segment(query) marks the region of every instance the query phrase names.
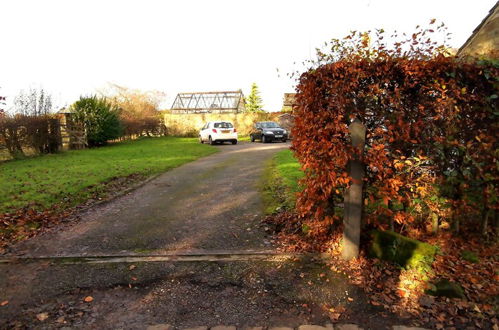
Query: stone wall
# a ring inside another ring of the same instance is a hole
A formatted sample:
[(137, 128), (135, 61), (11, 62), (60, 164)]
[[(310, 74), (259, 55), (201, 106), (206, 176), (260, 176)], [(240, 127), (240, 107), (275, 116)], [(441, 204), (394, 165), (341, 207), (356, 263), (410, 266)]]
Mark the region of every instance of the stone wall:
[(206, 122), (219, 120), (232, 122), (237, 129), (240, 136), (245, 136), (249, 134), (254, 123), (260, 121), (278, 121), (278, 116), (283, 113), (238, 113), (216, 114), (212, 113), (192, 114), (172, 114), (165, 111), (164, 116), (164, 122), (167, 128), (169, 135), (182, 136), (192, 136), (197, 137), (200, 129), (203, 127)]
[(72, 119), (72, 114), (68, 112), (58, 112), (58, 119), (60, 128), (61, 144), (61, 150), (81, 149), (86, 148), (87, 145), (85, 131), (81, 126), (75, 125)]

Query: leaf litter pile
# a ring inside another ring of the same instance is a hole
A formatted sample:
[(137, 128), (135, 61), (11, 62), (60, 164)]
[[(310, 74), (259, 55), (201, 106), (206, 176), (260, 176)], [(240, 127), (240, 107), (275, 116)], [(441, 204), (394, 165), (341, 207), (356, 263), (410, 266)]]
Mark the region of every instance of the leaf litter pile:
[(0, 214), (0, 254), (5, 252), (8, 247), (15, 243), (37, 235), (50, 229), (63, 222), (70, 222), (77, 218), (78, 213), (101, 202), (110, 200), (123, 193), (129, 188), (144, 181), (145, 177), (139, 174), (134, 174), (124, 177), (116, 177), (96, 187), (90, 187), (81, 194), (88, 197), (81, 204), (78, 198), (73, 201), (68, 198), (48, 209), (45, 209), (38, 205), (32, 205), (6, 213)]
[[(375, 306), (381, 306), (403, 318), (414, 320), (414, 325), (421, 325), (439, 329), (490, 329), (499, 330), (498, 312), (499, 306), (499, 249), (497, 243), (484, 243), (483, 238), (471, 236), (464, 238), (452, 236), (444, 232), (436, 236), (416, 237), (440, 248), (432, 267), (431, 274), (423, 276), (415, 270), (402, 268), (394, 264), (376, 259), (367, 258), (364, 247), (358, 259), (348, 262), (341, 259), (340, 245), (342, 236), (340, 230), (336, 230), (328, 236), (313, 236), (304, 234), (304, 228), (311, 230), (291, 211), (265, 217), (264, 222), (270, 233), (274, 234), (276, 242), (281, 250), (289, 252), (326, 252), (331, 256), (330, 266), (331, 270), (345, 274), (351, 283), (362, 288), (369, 298), (370, 303)], [(440, 297), (430, 295), (424, 292), (431, 287), (431, 283), (442, 278), (458, 284), (464, 289), (465, 299)], [(463, 251), (473, 251), (478, 260), (469, 261), (463, 258)], [(335, 319), (341, 319), (341, 315), (336, 315)]]
[(58, 212), (51, 210), (38, 211), (33, 209), (22, 209), (15, 212), (2, 214), (0, 216), (0, 253), (5, 252), (6, 247), (14, 242), (23, 240), (33, 236), (61, 222), (62, 220), (70, 214), (63, 212)]

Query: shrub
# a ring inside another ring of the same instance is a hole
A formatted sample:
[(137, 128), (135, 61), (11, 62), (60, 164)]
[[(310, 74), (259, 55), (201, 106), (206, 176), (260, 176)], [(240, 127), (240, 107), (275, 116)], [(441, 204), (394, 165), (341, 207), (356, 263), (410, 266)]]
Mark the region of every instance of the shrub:
[[(13, 158), (24, 157), (24, 149), (40, 154), (57, 152), (60, 144), (60, 137), (59, 124), (56, 118), (50, 114), (52, 107), (52, 102), (51, 95), (42, 89), (39, 90), (31, 88), (28, 92), (22, 91), (14, 98), (14, 114), (10, 114), (0, 111), (0, 147), (5, 147)], [(6, 98), (0, 97), (0, 103)]]
[(0, 117), (0, 146), (5, 147), (9, 153), (12, 158), (19, 158), (25, 156), (22, 147), (25, 138), (25, 130), (22, 126), (20, 122), (19, 117), (11, 116), (5, 114)]
[[(333, 39), (330, 55), (319, 53), (320, 59), (317, 65), (300, 76), (296, 101), (293, 148), (305, 171), (304, 189), (298, 199), (297, 206), (301, 215), (315, 219), (326, 225), (340, 218), (331, 211), (343, 200), (343, 193), (351, 180), (347, 173), (346, 164), (358, 153), (365, 153), (366, 174), (365, 205), (367, 222), (379, 228), (423, 226), (431, 219), (457, 225), (464, 220), (471, 225), (484, 224), (498, 209), (497, 164), (499, 128), (497, 106), (497, 86), (499, 67), (497, 62), (466, 63), (444, 53), (445, 47), (439, 47), (427, 37), (433, 30), (417, 30), (410, 39), (396, 43), (392, 49), (381, 42), (383, 30), (377, 31), (377, 39), (370, 48), (371, 35), (354, 33), (342, 41)], [(366, 151), (354, 150), (350, 142), (348, 126), (353, 118), (359, 118), (367, 128)]]
[(61, 143), (60, 130), (58, 119), (51, 115), (40, 115), (36, 116), (20, 116), (22, 126), (25, 128), (26, 140), (26, 144), (40, 154), (57, 152)]
[(58, 120), (51, 115), (25, 115), (21, 114), (9, 115), (0, 116), (0, 146), (5, 147), (9, 152), (12, 158), (23, 158), (26, 148), (39, 154), (50, 153), (54, 153), (58, 151), (61, 141), (59, 125)]
[(119, 119), (119, 108), (104, 98), (99, 98), (95, 95), (90, 97), (82, 97), (72, 105), (73, 119), (76, 122), (82, 123), (85, 129), (87, 142), (89, 146), (97, 146), (106, 144), (107, 141), (119, 138), (122, 134), (122, 126)]

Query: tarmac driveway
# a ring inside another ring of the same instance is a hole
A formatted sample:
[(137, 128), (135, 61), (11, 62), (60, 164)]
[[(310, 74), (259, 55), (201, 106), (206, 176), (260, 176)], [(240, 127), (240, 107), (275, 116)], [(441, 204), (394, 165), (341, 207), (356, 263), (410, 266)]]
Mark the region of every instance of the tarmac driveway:
[[(260, 225), (263, 207), (258, 190), (265, 163), (278, 151), (287, 148), (289, 143), (221, 145), (220, 152), (169, 171), (128, 194), (81, 214), (81, 220), (73, 225), (64, 226), (19, 244), (10, 252), (10, 256), (50, 257), (46, 259), (0, 263), (0, 328), (30, 328), (53, 329), (65, 328), (100, 329), (146, 329), (154, 324), (163, 329), (167, 323), (178, 329), (197, 326), (234, 325), (240, 328), (251, 326), (297, 326), (301, 324), (324, 324), (331, 321), (331, 311), (342, 310), (341, 320), (381, 330), (400, 320), (369, 304), (360, 289), (348, 283), (345, 275), (333, 272), (322, 261), (293, 256), (284, 260), (248, 259), (248, 251), (258, 256), (273, 248)], [(243, 259), (185, 260), (185, 255), (205, 255), (222, 251), (234, 255), (243, 255)], [(151, 260), (151, 255), (172, 256), (169, 260)], [(99, 256), (90, 264), (82, 256)], [(133, 260), (115, 256), (139, 256)], [(72, 256), (62, 261), (53, 256)], [(114, 260), (104, 257), (112, 255)]]
[(259, 185), (261, 181), (262, 171), (267, 161), (278, 151), (289, 147), (289, 143), (262, 144), (258, 143), (242, 143), (238, 145), (219, 145), (220, 152), (174, 169), (161, 175), (140, 188), (107, 204), (99, 206), (81, 215), (82, 221), (68, 229), (40, 236), (19, 245), (13, 252), (17, 255), (43, 256), (88, 255), (178, 252), (183, 253), (204, 250), (251, 250), (268, 248), (269, 242), (263, 239), (263, 232), (259, 225), (263, 209), (259, 195)]

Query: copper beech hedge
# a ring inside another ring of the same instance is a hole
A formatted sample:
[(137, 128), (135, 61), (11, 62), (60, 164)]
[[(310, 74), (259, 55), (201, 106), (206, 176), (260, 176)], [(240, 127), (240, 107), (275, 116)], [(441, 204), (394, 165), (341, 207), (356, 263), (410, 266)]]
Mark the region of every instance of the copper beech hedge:
[[(355, 153), (363, 152), (366, 169), (364, 192), (364, 218), (367, 223), (382, 229), (393, 228), (401, 230), (412, 228), (424, 228), (435, 231), (446, 227), (458, 229), (468, 225), (488, 233), (497, 226), (498, 202), (498, 139), (499, 133), (497, 99), (498, 68), (497, 61), (465, 62), (451, 56), (418, 52), (387, 51), (383, 47), (367, 50), (364, 36), (359, 39), (358, 48), (345, 51), (332, 62), (313, 68), (301, 75), (297, 89), (293, 149), (306, 174), (302, 182), (304, 189), (297, 198), (298, 213), (310, 222), (315, 234), (327, 234), (341, 218), (341, 206), (344, 191), (350, 181), (346, 168), (347, 163)], [(366, 147), (364, 151), (352, 150), (347, 125), (355, 118), (361, 119), (367, 129)]]

